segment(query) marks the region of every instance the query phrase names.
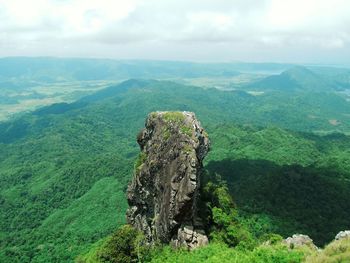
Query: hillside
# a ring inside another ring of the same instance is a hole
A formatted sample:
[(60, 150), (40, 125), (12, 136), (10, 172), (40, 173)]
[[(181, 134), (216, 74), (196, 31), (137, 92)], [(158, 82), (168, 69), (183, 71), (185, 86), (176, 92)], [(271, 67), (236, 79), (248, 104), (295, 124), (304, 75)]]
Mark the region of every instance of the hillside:
[(288, 64), (266, 63), (199, 63), (175, 61), (125, 60), (91, 59), (38, 57), (10, 57), (0, 59), (0, 122), (10, 118), (38, 108), (56, 103), (71, 103), (104, 88), (118, 84), (129, 78), (146, 79), (171, 80), (179, 83), (207, 88), (216, 88), (222, 90), (246, 90), (255, 96), (267, 91), (284, 92), (298, 91), (335, 93), (340, 91), (345, 93), (349, 87), (349, 70), (322, 66), (317, 67), (313, 66), (305, 67)]
[[(259, 77), (262, 71), (266, 74), (279, 72), (291, 66), (287, 64), (259, 63), (199, 63), (175, 61), (133, 60), (92, 59), (74, 58), (33, 57), (9, 57), (0, 59), (0, 121), (6, 120), (16, 115), (55, 103), (69, 103), (77, 100), (87, 95), (130, 78), (141, 78), (170, 79), (187, 83), (200, 83), (204, 85), (214, 86), (221, 85), (228, 86), (233, 81), (238, 83), (247, 82)], [(250, 73), (241, 75), (241, 71)]]
[(339, 85), (329, 79), (323, 77), (323, 75), (319, 75), (307, 68), (302, 66), (295, 66), (285, 71), (278, 75), (272, 75), (265, 78), (252, 84), (248, 84), (248, 88), (255, 90), (270, 90), (289, 92), (301, 91), (304, 92), (330, 92), (335, 90)]
[[(206, 167), (210, 173), (216, 171), (226, 180), (243, 215), (256, 214), (256, 218), (263, 221), (267, 229), (273, 228), (277, 233), (288, 235), (298, 231), (320, 234), (313, 237), (320, 245), (327, 241), (339, 231), (348, 227), (349, 210), (349, 136), (338, 134), (320, 136), (304, 133), (310, 131), (331, 132), (335, 130), (346, 132), (350, 131), (348, 119), (349, 103), (336, 95), (320, 95), (305, 94), (292, 97), (277, 93), (271, 96), (253, 96), (243, 92), (209, 90), (162, 81), (148, 81), (130, 80), (118, 86), (114, 86), (72, 104), (60, 104), (47, 107), (10, 121), (1, 123), (0, 130), (0, 192), (1, 262), (69, 262), (93, 243), (112, 232), (116, 227), (123, 223), (126, 207), (125, 194), (126, 186), (132, 174), (133, 164), (138, 150), (135, 141), (136, 134), (143, 125), (145, 116), (151, 111), (164, 110), (187, 110), (195, 112), (212, 139), (212, 150), (206, 162)], [(262, 187), (278, 181), (288, 175), (287, 189), (276, 187), (269, 197), (261, 199), (269, 188)], [(304, 181), (315, 197), (304, 204), (305, 198), (303, 194), (291, 194), (291, 189), (299, 189), (303, 193)], [(297, 210), (280, 210), (286, 200), (300, 205)], [(315, 210), (304, 215), (308, 205), (316, 203)], [(335, 126), (329, 123), (330, 118), (338, 118), (341, 124)], [(317, 225), (310, 224), (316, 215), (322, 214)], [(282, 225), (286, 216), (293, 224)], [(307, 118), (308, 114), (315, 114), (318, 118)], [(277, 201), (271, 196), (282, 196)], [(283, 128), (266, 127), (267, 124)], [(322, 209), (323, 204), (328, 204), (327, 209)], [(256, 174), (260, 180), (254, 180)], [(300, 131), (293, 132), (285, 129)]]

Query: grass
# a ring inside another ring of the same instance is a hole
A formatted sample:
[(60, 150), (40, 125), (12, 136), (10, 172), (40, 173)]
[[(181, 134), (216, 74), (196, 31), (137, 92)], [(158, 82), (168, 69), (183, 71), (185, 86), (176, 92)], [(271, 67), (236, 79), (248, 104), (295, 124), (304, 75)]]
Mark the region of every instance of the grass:
[(134, 165), (134, 170), (137, 175), (139, 173), (142, 166), (146, 160), (147, 156), (148, 155), (144, 152), (140, 152), (140, 153), (137, 158)]
[(179, 123), (183, 122), (185, 119), (185, 115), (181, 112), (176, 111), (172, 112), (169, 111), (169, 112), (164, 113), (163, 117), (166, 122), (170, 122)]
[(296, 263), (301, 262), (304, 256), (301, 251), (294, 250), (290, 251), (286, 246), (279, 245), (273, 246), (265, 246), (263, 245), (258, 247), (253, 250), (243, 250), (230, 248), (226, 245), (222, 243), (212, 243), (207, 246), (190, 252), (183, 250), (174, 250), (169, 247), (166, 247), (154, 254), (150, 262), (155, 263), (161, 263), (165, 262), (174, 263), (195, 263), (199, 262), (208, 263), (249, 263), (253, 262), (258, 263)]
[(324, 250), (316, 252), (306, 258), (305, 263), (345, 263), (350, 262), (350, 238), (346, 238), (346, 239), (339, 240), (331, 242), (330, 244), (326, 246)]
[(164, 127), (162, 131), (163, 138), (164, 140), (168, 140), (170, 137), (170, 132), (168, 128), (166, 127)]
[(191, 137), (193, 132), (192, 128), (186, 125), (184, 125), (180, 127), (180, 132), (187, 135), (187, 136)]

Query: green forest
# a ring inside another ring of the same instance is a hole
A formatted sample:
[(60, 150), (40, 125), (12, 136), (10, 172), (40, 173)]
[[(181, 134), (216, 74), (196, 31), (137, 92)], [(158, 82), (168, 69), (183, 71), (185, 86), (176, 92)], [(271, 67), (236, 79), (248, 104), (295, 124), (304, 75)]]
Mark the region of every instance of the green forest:
[[(72, 103), (59, 103), (15, 116), (8, 121), (0, 122), (0, 262), (202, 262), (321, 262), (318, 257), (349, 258), (349, 241), (330, 243), (338, 232), (350, 228), (350, 104), (342, 95), (330, 90), (317, 91), (300, 87), (295, 90), (269, 90), (258, 96), (249, 93), (250, 86), (237, 90), (223, 90), (185, 85), (171, 81), (131, 79), (84, 97)], [(173, 249), (167, 246), (148, 247), (143, 245), (142, 235), (125, 224), (125, 214), (127, 207), (125, 192), (133, 173), (134, 163), (139, 152), (136, 136), (143, 127), (145, 119), (151, 111), (193, 111), (209, 135), (211, 142), (211, 149), (204, 163), (205, 173), (202, 180), (203, 210), (208, 221), (210, 245), (191, 252)], [(281, 240), (296, 233), (308, 234), (317, 246), (326, 247), (320, 256), (307, 248), (291, 250), (281, 244)], [(287, 79), (297, 82), (294, 69)], [(256, 89), (263, 90), (264, 83), (256, 82)], [(302, 85), (314, 85), (314, 79), (310, 79)], [(280, 77), (267, 82), (282, 81)]]

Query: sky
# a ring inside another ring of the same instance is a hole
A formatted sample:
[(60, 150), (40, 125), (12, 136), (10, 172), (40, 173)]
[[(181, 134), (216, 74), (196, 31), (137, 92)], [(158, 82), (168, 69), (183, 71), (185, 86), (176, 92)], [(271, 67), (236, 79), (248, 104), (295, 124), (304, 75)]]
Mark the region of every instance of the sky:
[(350, 64), (350, 0), (140, 0), (0, 0), (0, 57), (13, 56), (47, 56), (127, 59), (182, 60), (205, 62), (222, 62), (235, 61), (258, 62), (282, 62), (328, 64)]

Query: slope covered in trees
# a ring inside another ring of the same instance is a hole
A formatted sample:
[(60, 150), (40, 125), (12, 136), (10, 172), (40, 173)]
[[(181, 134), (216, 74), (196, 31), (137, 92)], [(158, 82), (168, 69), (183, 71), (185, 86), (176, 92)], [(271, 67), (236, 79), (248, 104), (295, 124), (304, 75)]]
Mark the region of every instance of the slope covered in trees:
[[(185, 86), (171, 82), (130, 80), (72, 104), (53, 105), (0, 124), (0, 202), (1, 206), (0, 221), (0, 262), (69, 262), (93, 243), (112, 232), (116, 227), (123, 223), (126, 208), (125, 191), (127, 183), (131, 177), (134, 160), (138, 151), (135, 138), (148, 112), (160, 110), (186, 110), (195, 112), (212, 139), (212, 150), (206, 162), (209, 178), (220, 176), (222, 180), (226, 180), (245, 224), (254, 226), (256, 236), (265, 231), (289, 235), (300, 230), (310, 235), (320, 244), (327, 242), (339, 231), (348, 226), (346, 220), (349, 216), (349, 139), (347, 135), (332, 132), (350, 132), (349, 116), (350, 106), (346, 100), (335, 94), (285, 94), (278, 92), (260, 96), (253, 96), (241, 91), (222, 91)], [(327, 135), (317, 135), (306, 133), (313, 130)], [(338, 125), (330, 124), (330, 119), (338, 119)], [(298, 204), (297, 209), (290, 204)], [(315, 209), (307, 210), (310, 205)]]

